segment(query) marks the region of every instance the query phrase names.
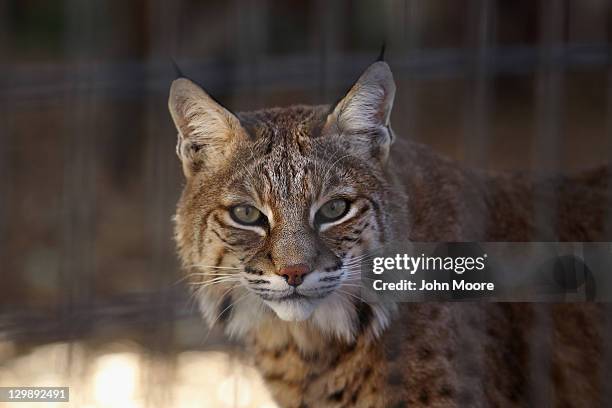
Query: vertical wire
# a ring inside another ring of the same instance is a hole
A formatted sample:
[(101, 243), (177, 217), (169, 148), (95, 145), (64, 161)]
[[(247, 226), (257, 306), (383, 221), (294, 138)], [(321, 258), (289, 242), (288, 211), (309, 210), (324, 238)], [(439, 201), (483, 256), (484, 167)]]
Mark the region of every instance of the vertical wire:
[(311, 31), (318, 34), (317, 38), (318, 60), (318, 94), (316, 100), (324, 100), (326, 96), (327, 82), (328, 48), (328, 41), (327, 37), (328, 31), (328, 18), (325, 9), (326, 5), (324, 0), (317, 0), (315, 3), (315, 17), (312, 21), (316, 21), (317, 26), (311, 28)]
[(235, 95), (241, 97), (247, 97), (240, 99), (249, 101), (247, 106), (241, 106), (242, 108), (253, 110), (262, 107), (262, 101), (260, 71), (260, 63), (263, 57), (265, 32), (266, 0), (246, 0), (242, 1), (235, 1), (233, 7), (237, 24), (237, 68), (236, 72), (238, 77), (236, 82), (244, 87)]
[[(566, 52), (566, 45), (562, 43), (567, 4), (565, 0), (548, 1), (539, 2), (539, 65), (536, 76), (537, 132), (533, 147), (532, 158), (538, 180), (550, 179), (559, 166), (560, 146), (562, 135), (561, 121), (562, 101), (564, 96), (563, 81), (563, 67), (558, 62), (559, 52)], [(531, 406), (551, 406), (554, 400), (554, 391), (551, 381), (551, 373), (554, 345), (552, 340), (554, 331), (551, 307), (547, 304), (534, 304), (533, 331), (530, 344), (531, 348), (529, 372), (529, 397)], [(534, 223), (536, 227), (534, 241), (556, 241), (558, 237), (556, 226), (557, 208), (555, 186), (548, 183), (544, 186), (540, 185), (536, 186), (533, 200), (534, 216)]]
[(538, 407), (548, 407), (553, 406), (553, 390), (551, 386), (550, 376), (552, 363), (552, 341), (553, 323), (551, 307), (546, 303), (533, 303), (533, 309), (534, 309), (532, 330), (530, 334), (530, 352), (529, 371), (527, 375), (529, 387), (528, 392), (528, 396), (529, 406)]
[(601, 366), (599, 383), (600, 387), (602, 407), (608, 407), (612, 406), (612, 386), (609, 380), (612, 369), (612, 303), (608, 302), (603, 304), (604, 318), (604, 326), (602, 331), (603, 351), (603, 361)]
[[(420, 22), (422, 18), (422, 0), (403, 0), (404, 6), (402, 16), (404, 21), (402, 33), (397, 32), (397, 43), (405, 45), (401, 50), (401, 57), (405, 56), (413, 61), (419, 59), (420, 47), (421, 26)], [(403, 121), (404, 134), (398, 136), (414, 140), (418, 140), (417, 128), (417, 110), (419, 105), (418, 94), (418, 82), (409, 67), (405, 72), (400, 73), (406, 84), (402, 94), (402, 106), (397, 106), (396, 111), (401, 110)]]
[[(612, 240), (612, 4), (608, 3), (605, 9), (607, 18), (606, 25), (606, 38), (608, 46), (607, 65), (607, 83), (606, 116), (607, 120), (606, 127), (608, 158), (609, 160), (607, 165), (608, 173), (608, 188), (607, 205), (608, 211), (606, 215), (606, 226), (604, 240)], [(612, 372), (612, 303), (606, 303), (603, 305), (605, 320), (602, 336), (603, 344), (603, 359), (602, 368), (600, 372), (601, 401), (603, 406), (608, 407), (612, 406), (612, 385), (610, 385), (609, 377)], [(612, 243), (608, 245), (612, 252)]]
[[(466, 102), (466, 110), (464, 114), (464, 130), (463, 134), (465, 154), (464, 158), (469, 168), (486, 168), (487, 164), (490, 130), (490, 118), (493, 112), (492, 82), (490, 66), (491, 58), (491, 50), (494, 46), (496, 34), (496, 0), (471, 0), (468, 19), (468, 43), (470, 47), (470, 67), (467, 82), (469, 92), (465, 92)], [(470, 223), (470, 229), (474, 231), (476, 235), (473, 239), (483, 239), (487, 228), (487, 216), (486, 211), (481, 211), (478, 218), (473, 217), (465, 221)]]
[(404, 42), (409, 50), (418, 51), (421, 41), (421, 36), (423, 27), (421, 26), (422, 14), (423, 0), (404, 0), (404, 7), (403, 18), (406, 23), (403, 28), (402, 37), (403, 42)]
[(495, 36), (495, 14), (496, 4), (495, 0), (477, 0), (471, 2), (469, 22), (472, 22), (469, 42), (474, 48), (471, 58), (471, 84), (474, 92), (468, 92), (468, 109), (465, 117), (466, 125), (464, 133), (464, 143), (467, 149), (465, 157), (470, 167), (487, 167), (487, 155), (489, 143), (490, 119), (493, 110), (492, 105), (491, 74), (489, 66), (491, 50), (494, 46)]
[[(539, 45), (539, 64), (536, 81), (537, 127), (537, 132), (533, 147), (532, 156), (533, 164), (538, 180), (550, 179), (560, 166), (560, 145), (562, 141), (562, 117), (564, 93), (564, 67), (559, 61), (563, 62), (567, 48), (563, 41), (563, 34), (565, 18), (565, 0), (555, 0), (549, 2), (541, 1), (539, 15), (540, 20)], [(554, 241), (558, 240), (557, 225), (557, 218), (558, 212), (555, 187), (552, 183), (546, 183), (546, 187), (538, 185), (534, 199), (534, 223), (536, 227), (536, 240), (545, 241)]]
[[(5, 254), (8, 240), (8, 221), (9, 205), (8, 201), (12, 195), (12, 178), (10, 172), (10, 157), (8, 153), (12, 130), (12, 125), (10, 119), (10, 107), (7, 102), (7, 96), (1, 91), (6, 89), (5, 84), (6, 79), (9, 74), (8, 58), (0, 58), (0, 259), (8, 259)], [(3, 1), (0, 5), (0, 56), (8, 56), (8, 26), (7, 5)], [(5, 279), (5, 276), (0, 276)]]
[[(153, 286), (146, 288), (153, 293), (150, 299), (150, 307), (157, 316), (158, 325), (153, 326), (155, 336), (151, 339), (150, 350), (144, 350), (149, 353), (143, 359), (143, 364), (147, 368), (146, 377), (142, 382), (146, 397), (144, 407), (152, 407), (160, 403), (159, 392), (154, 385), (156, 381), (152, 376), (151, 371), (163, 342), (163, 314), (163, 307), (157, 310), (156, 305), (164, 304), (165, 300), (163, 296), (159, 291), (163, 284), (163, 271), (160, 267), (161, 257), (162, 230), (159, 221), (161, 217), (161, 190), (164, 182), (160, 183), (163, 163), (159, 160), (160, 146), (160, 135), (155, 130), (155, 118), (154, 107), (151, 103), (150, 90), (146, 79), (144, 79), (144, 93), (142, 103), (142, 113), (144, 117), (144, 140), (146, 141), (145, 160), (146, 165), (144, 177), (145, 185), (145, 200), (143, 204), (146, 210), (146, 237), (150, 238), (149, 247), (150, 259), (147, 266), (152, 278)], [(167, 21), (163, 16), (162, 5), (159, 0), (148, 0), (148, 15), (149, 19), (145, 28), (145, 35), (147, 39), (148, 48), (144, 58), (145, 72), (150, 72), (155, 64), (156, 60), (161, 58), (161, 53)]]
[(604, 239), (608, 240), (612, 240), (612, 3), (608, 3), (606, 8), (604, 9), (607, 17), (606, 22), (606, 42), (608, 46), (606, 60), (607, 75), (606, 113), (606, 135), (608, 158), (608, 198), (606, 220)]
[[(491, 113), (489, 59), (489, 52), (494, 36), (494, 15), (495, 5), (494, 0), (471, 0), (467, 12), (468, 32), (467, 32), (471, 66), (465, 79), (466, 89), (467, 108), (464, 114), (464, 125), (463, 144), (466, 150), (467, 167), (484, 167), (487, 143), (489, 117)], [(470, 403), (476, 406), (485, 406), (486, 353), (487, 347), (486, 338), (482, 333), (482, 328), (487, 322), (483, 308), (474, 302), (454, 306), (453, 311), (456, 322), (458, 348), (464, 351), (458, 354), (453, 363), (459, 383), (460, 393), (470, 397)], [(461, 220), (475, 226), (476, 235), (469, 238), (476, 240), (484, 235), (486, 215), (483, 211), (478, 219)]]
[(315, 10), (316, 18), (313, 20), (318, 23), (318, 27), (313, 27), (312, 30), (319, 30), (319, 57), (318, 62), (319, 74), (318, 72), (319, 82), (318, 99), (330, 103), (334, 102), (334, 79), (336, 78), (335, 65), (335, 54), (338, 49), (341, 34), (343, 33), (343, 19), (348, 17), (344, 14), (342, 19), (338, 17), (344, 6), (344, 12), (348, 8), (344, 1), (336, 2), (327, 2), (323, 0), (318, 0), (315, 2), (316, 12)]
[[(61, 212), (62, 244), (61, 266), (57, 288), (63, 303), (60, 307), (62, 316), (59, 318), (67, 318), (70, 314), (72, 310), (73, 294), (72, 282), (76, 280), (74, 276), (75, 269), (73, 255), (75, 251), (74, 223), (75, 205), (75, 195), (73, 191), (73, 178), (75, 173), (74, 142), (75, 137), (69, 130), (69, 125), (76, 117), (65, 112), (63, 127), (65, 128), (63, 144), (63, 162), (64, 164), (62, 186), (62, 208)], [(68, 33), (66, 34), (63, 40), (67, 56), (72, 56), (74, 47), (73, 40)], [(64, 0), (66, 14), (64, 18), (68, 27), (71, 21), (69, 15), (71, 8), (68, 0)], [(72, 100), (73, 96), (67, 91), (62, 105), (67, 107), (72, 105)], [(67, 61), (66, 66), (67, 72), (71, 68)]]
[[(74, 0), (65, 0), (63, 4), (67, 30), (64, 39), (64, 46), (68, 61), (65, 65), (67, 75), (66, 82), (76, 84), (71, 92), (67, 92), (64, 104), (64, 161), (62, 195), (62, 265), (59, 277), (58, 292), (63, 292), (61, 298), (63, 303), (59, 308), (62, 321), (67, 323), (61, 329), (70, 340), (66, 364), (68, 375), (75, 375), (76, 381), (81, 381), (83, 371), (86, 367), (73, 364), (75, 334), (92, 328), (92, 316), (95, 297), (94, 287), (95, 267), (95, 170), (96, 160), (94, 152), (96, 105), (96, 97), (92, 79), (95, 73), (95, 67), (88, 59), (88, 53), (93, 46), (93, 38), (95, 5)], [(69, 372), (75, 368), (79, 369), (79, 373)]]
[(407, 25), (407, 0), (387, 0), (383, 4), (385, 8), (384, 17), (384, 36), (383, 41), (386, 46), (386, 51), (392, 50), (403, 56), (404, 52), (406, 51)]
[(150, 48), (146, 57), (147, 71), (149, 75), (145, 80), (144, 112), (145, 118), (145, 138), (148, 148), (146, 152), (146, 184), (145, 188), (148, 225), (151, 239), (151, 260), (149, 267), (154, 278), (154, 294), (150, 307), (157, 315), (156, 336), (152, 343), (153, 351), (148, 360), (147, 394), (146, 405), (151, 407), (166, 406), (170, 400), (170, 389), (155, 385), (170, 383), (173, 374), (170, 358), (174, 349), (175, 312), (173, 299), (168, 288), (175, 279), (171, 239), (172, 233), (170, 221), (174, 198), (170, 185), (175, 182), (171, 178), (170, 166), (176, 165), (174, 153), (175, 133), (169, 125), (165, 103), (159, 103), (159, 95), (155, 88), (155, 78), (159, 75), (164, 76), (168, 88), (173, 78), (170, 68), (170, 59), (178, 52), (180, 22), (182, 6), (182, 1), (167, 2), (162, 0), (149, 0), (149, 19), (147, 28)]
[[(63, 254), (63, 266), (61, 287), (67, 289), (62, 299), (67, 299), (65, 318), (77, 311), (73, 308), (78, 305), (80, 311), (90, 311), (93, 298), (94, 238), (94, 204), (95, 156), (93, 152), (93, 139), (95, 131), (92, 126), (95, 115), (95, 98), (92, 81), (95, 66), (87, 61), (87, 53), (93, 38), (93, 3), (84, 3), (72, 0), (65, 0), (65, 7), (68, 30), (65, 39), (66, 52), (70, 60), (68, 72), (72, 75), (67, 81), (76, 84), (72, 93), (68, 93), (64, 105), (67, 109), (64, 124), (66, 130), (64, 142), (63, 206), (62, 217), (64, 249)], [(72, 320), (70, 324), (89, 325), (91, 319)]]
[(482, 305), (477, 302), (465, 302), (452, 305), (451, 311), (456, 332), (457, 349), (461, 351), (452, 362), (457, 378), (459, 394), (469, 398), (469, 404), (473, 407), (486, 407), (485, 380), (486, 376), (485, 369), (485, 354), (487, 349), (486, 338), (481, 329), (488, 323)]

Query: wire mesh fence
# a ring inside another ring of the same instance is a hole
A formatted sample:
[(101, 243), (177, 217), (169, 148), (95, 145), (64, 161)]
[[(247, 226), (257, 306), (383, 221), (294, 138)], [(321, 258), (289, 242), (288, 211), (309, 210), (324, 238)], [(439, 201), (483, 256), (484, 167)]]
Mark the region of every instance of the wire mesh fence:
[[(612, 97), (611, 6), (606, 0), (575, 2), (567, 0), (506, 2), (487, 0), (452, 2), (412, 0), (346, 2), (216, 1), (212, 2), (144, 0), (131, 3), (59, 1), (9, 1), (0, 6), (0, 118), (0, 341), (11, 345), (11, 358), (43, 344), (96, 339), (134, 339), (149, 352), (168, 356), (183, 351), (233, 347), (218, 332), (207, 336), (181, 278), (173, 249), (171, 216), (183, 182), (174, 152), (175, 134), (165, 106), (169, 85), (174, 77), (173, 58), (183, 71), (234, 111), (276, 105), (333, 102), (376, 57), (381, 43), (387, 43), (387, 57), (399, 87), (392, 122), (397, 135), (421, 141), (466, 165), (495, 170), (528, 170), (544, 174), (588, 168), (612, 160)], [(536, 201), (540, 224), (547, 226), (555, 215), (555, 203)], [(538, 406), (550, 405), (545, 393), (539, 393)], [(533, 240), (556, 240), (553, 233)], [(612, 366), (612, 350), (607, 350), (608, 367)], [(549, 325), (541, 321), (542, 340)], [(537, 344), (542, 359), (547, 345)], [(545, 376), (545, 369), (534, 374), (535, 378)], [(608, 225), (612, 232), (612, 209)], [(147, 403), (159, 406), (159, 399)]]

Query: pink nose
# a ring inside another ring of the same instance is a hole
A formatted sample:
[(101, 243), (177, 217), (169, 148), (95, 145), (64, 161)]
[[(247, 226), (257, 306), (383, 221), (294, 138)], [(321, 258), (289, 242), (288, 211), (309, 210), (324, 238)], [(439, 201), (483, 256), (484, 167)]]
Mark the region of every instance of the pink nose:
[(303, 282), (303, 278), (310, 272), (308, 265), (304, 264), (297, 264), (295, 265), (287, 266), (280, 269), (277, 274), (285, 278), (288, 284), (295, 287), (299, 286)]

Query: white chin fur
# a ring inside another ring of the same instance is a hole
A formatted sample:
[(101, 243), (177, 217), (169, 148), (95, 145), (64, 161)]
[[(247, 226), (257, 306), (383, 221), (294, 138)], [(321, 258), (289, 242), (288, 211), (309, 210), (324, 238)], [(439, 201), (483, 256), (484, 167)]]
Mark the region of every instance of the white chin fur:
[(302, 321), (308, 319), (312, 314), (316, 306), (312, 300), (304, 299), (298, 300), (274, 301), (264, 301), (276, 314), (281, 320), (288, 321)]

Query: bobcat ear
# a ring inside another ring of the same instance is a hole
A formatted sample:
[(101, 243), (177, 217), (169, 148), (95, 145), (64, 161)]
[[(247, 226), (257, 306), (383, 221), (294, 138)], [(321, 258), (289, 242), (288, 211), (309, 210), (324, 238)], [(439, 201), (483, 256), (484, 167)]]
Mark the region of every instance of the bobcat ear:
[(243, 139), (246, 135), (237, 117), (231, 113), (215, 101), (196, 84), (185, 78), (180, 78), (173, 81), (170, 91), (168, 105), (173, 120), (178, 131), (178, 139), (176, 148), (177, 154), (182, 162), (185, 175), (189, 177), (195, 172), (202, 168), (211, 169), (225, 161), (239, 140)]
[(385, 162), (388, 156), (389, 148), (392, 142), (393, 136), (390, 126), (390, 114), (392, 109), (396, 88), (391, 71), (387, 63), (382, 60), (370, 65), (348, 92), (337, 104), (327, 118), (325, 127), (328, 131), (337, 133), (346, 138), (350, 149), (357, 154), (364, 155), (368, 159), (373, 156)]

